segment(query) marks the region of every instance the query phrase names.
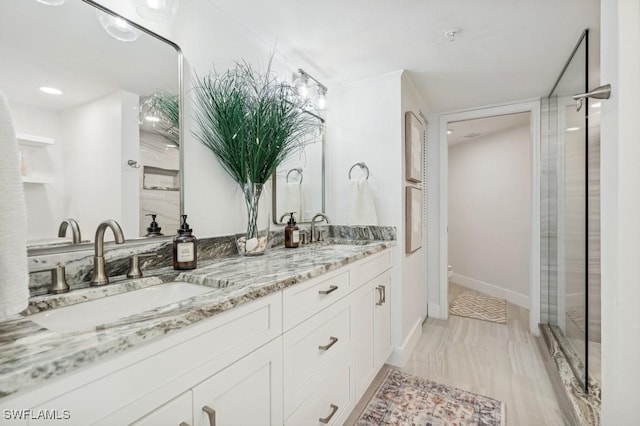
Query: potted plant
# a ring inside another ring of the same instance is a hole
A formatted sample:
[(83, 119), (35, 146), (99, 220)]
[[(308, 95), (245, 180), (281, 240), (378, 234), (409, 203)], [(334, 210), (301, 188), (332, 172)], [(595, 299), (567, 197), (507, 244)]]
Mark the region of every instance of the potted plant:
[(243, 255), (263, 254), (268, 245), (268, 219), (266, 232), (258, 226), (259, 201), (267, 181), (283, 161), (303, 146), (304, 136), (318, 128), (319, 122), (306, 112), (307, 101), (298, 95), (293, 85), (278, 80), (271, 70), (271, 60), (265, 73), (260, 72), (245, 61), (240, 61), (232, 68), (223, 73), (212, 72), (202, 78), (195, 76), (195, 118), (198, 125), (193, 135), (214, 153), (224, 168), (242, 189), (247, 207), (247, 223), (246, 234), (236, 237), (239, 253)]

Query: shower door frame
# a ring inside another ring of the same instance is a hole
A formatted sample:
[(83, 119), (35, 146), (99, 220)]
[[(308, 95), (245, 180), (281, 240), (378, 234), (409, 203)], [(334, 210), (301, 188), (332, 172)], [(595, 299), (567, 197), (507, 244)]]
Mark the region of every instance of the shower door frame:
[(447, 129), (450, 122), (476, 119), (520, 113), (530, 113), (530, 129), (532, 166), (531, 181), (531, 214), (529, 280), (529, 327), (532, 334), (539, 336), (540, 308), (540, 175), (540, 149), (541, 145), (540, 130), (540, 124), (541, 102), (539, 98), (510, 103), (483, 107), (442, 114), (439, 121), (439, 195), (440, 237), (438, 242), (439, 250), (439, 318), (448, 320), (448, 276), (447, 272), (448, 264), (448, 146)]

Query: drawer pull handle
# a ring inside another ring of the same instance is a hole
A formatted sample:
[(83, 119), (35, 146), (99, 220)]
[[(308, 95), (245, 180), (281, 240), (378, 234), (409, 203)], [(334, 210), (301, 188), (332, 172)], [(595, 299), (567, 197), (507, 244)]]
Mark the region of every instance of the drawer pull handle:
[(207, 415), (209, 419), (209, 422), (210, 426), (216, 426), (216, 411), (208, 406), (206, 406), (206, 405), (202, 407), (202, 409)]
[(335, 337), (330, 337), (330, 343), (329, 343), (326, 345), (321, 345), (317, 347), (321, 350), (325, 350), (325, 351), (331, 348), (334, 344), (338, 342), (339, 339)]
[(377, 285), (376, 290), (378, 294), (378, 300), (376, 303), (377, 306), (379, 306), (383, 304), (383, 293), (382, 286), (378, 286)]
[(322, 424), (327, 424), (335, 414), (338, 410), (339, 407), (337, 405), (331, 404), (330, 403), (330, 407), (332, 411), (329, 416), (328, 416), (324, 418), (319, 418), (319, 422), (324, 423)]
[(319, 293), (321, 295), (327, 295), (338, 289), (338, 286), (332, 285), (331, 285), (328, 290), (320, 290)]
[(382, 303), (386, 303), (386, 287), (383, 285), (381, 285), (382, 295)]
[(179, 426), (191, 426), (186, 422), (181, 422)]

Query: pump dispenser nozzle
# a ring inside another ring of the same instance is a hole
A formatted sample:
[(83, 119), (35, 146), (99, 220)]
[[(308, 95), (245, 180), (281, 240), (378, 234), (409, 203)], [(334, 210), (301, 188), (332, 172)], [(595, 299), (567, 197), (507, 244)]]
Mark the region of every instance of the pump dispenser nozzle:
[(147, 233), (144, 237), (149, 237), (164, 236), (161, 232), (161, 228), (157, 222), (156, 221), (157, 214), (147, 214), (144, 216), (150, 216), (152, 217), (152, 221), (147, 229)]

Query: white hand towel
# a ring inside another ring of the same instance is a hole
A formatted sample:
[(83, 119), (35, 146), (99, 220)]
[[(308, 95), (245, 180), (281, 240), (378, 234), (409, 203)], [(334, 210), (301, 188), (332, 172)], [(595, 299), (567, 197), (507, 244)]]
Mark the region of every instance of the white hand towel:
[(0, 319), (14, 315), (27, 308), (29, 293), (26, 242), (27, 226), (25, 201), (18, 157), (18, 147), (8, 105), (4, 96), (0, 91), (0, 148), (2, 152), (0, 156)]
[(297, 222), (300, 222), (304, 216), (304, 198), (302, 188), (302, 183), (298, 182), (286, 182), (285, 185), (286, 190), (285, 199), (285, 210), (283, 213), (295, 212), (294, 217)]
[(349, 180), (349, 193), (347, 219), (349, 225), (377, 225), (378, 220), (372, 193), (367, 179)]

